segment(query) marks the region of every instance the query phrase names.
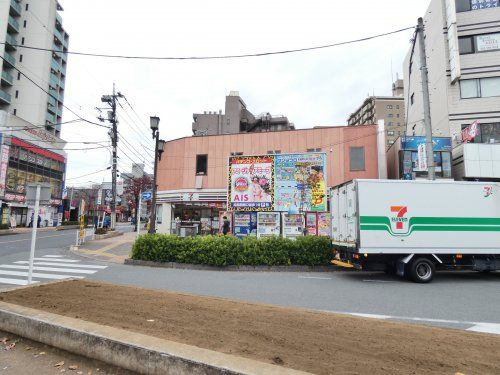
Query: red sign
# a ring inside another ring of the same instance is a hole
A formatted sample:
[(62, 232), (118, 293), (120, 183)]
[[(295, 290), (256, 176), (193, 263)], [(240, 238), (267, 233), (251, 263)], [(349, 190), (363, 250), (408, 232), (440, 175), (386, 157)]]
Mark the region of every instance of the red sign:
[(30, 151), (36, 154), (40, 155), (65, 163), (65, 158), (62, 156), (58, 154), (33, 145), (14, 137), (12, 139), (12, 145), (21, 147)]
[(463, 143), (467, 143), (471, 141), (477, 136), (479, 129), (478, 130), (479, 122), (475, 120), (472, 124), (465, 128), (462, 132), (462, 139)]

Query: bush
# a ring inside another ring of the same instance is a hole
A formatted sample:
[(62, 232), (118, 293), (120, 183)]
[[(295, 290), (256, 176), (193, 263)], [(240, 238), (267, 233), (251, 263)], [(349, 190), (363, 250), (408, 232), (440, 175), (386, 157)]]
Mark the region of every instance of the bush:
[(79, 225), (80, 224), (79, 221), (66, 221), (61, 224), (63, 226), (75, 225)]
[(108, 230), (105, 228), (99, 228), (95, 229), (95, 234), (98, 235), (103, 235), (108, 233)]
[(205, 236), (181, 238), (175, 235), (147, 234), (139, 237), (135, 242), (132, 248), (131, 259), (160, 262), (172, 262), (194, 264), (200, 264), (216, 266), (243, 265), (265, 265), (269, 266), (284, 265), (306, 265), (310, 266), (323, 265), (329, 265), (332, 258), (331, 242), (329, 238), (312, 236), (300, 237), (296, 241), (279, 237), (272, 237), (259, 239), (252, 237), (246, 237), (241, 240), (232, 236)]
[(9, 225), (7, 224), (0, 224), (0, 230), (4, 230), (9, 229)]

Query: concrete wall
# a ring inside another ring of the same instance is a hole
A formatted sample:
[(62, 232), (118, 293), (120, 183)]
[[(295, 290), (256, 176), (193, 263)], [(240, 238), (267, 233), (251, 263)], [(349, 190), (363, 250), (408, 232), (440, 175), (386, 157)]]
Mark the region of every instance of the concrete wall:
[[(246, 155), (266, 154), (269, 150), (279, 150), (283, 153), (305, 152), (310, 148), (318, 149), (327, 153), (327, 168), (328, 186), (334, 186), (356, 178), (378, 178), (377, 149), (377, 125), (371, 125), (351, 127), (328, 127), (279, 132), (236, 134), (216, 136), (182, 138), (167, 142), (165, 146), (165, 151), (158, 167), (158, 191), (186, 189), (195, 189), (195, 182), (196, 154), (208, 154), (208, 174), (202, 177), (203, 181), (202, 189), (227, 189), (227, 169), (228, 157), (235, 152), (241, 152)], [(365, 171), (354, 172), (350, 171), (349, 162), (349, 151), (351, 146), (365, 146)]]

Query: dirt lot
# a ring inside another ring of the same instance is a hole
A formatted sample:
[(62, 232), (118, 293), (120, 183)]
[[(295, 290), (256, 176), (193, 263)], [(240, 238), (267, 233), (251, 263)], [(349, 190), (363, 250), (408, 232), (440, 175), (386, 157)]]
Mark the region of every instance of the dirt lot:
[(454, 374), (458, 372), (465, 374), (500, 374), (500, 336), (490, 335), (356, 318), (325, 313), (188, 295), (85, 281), (68, 281), (8, 292), (0, 295), (0, 300), (162, 338), (319, 374)]

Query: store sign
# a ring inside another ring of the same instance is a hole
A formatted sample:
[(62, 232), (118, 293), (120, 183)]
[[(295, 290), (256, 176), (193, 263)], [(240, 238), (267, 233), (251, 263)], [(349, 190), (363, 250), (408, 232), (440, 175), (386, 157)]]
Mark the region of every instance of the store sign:
[(229, 159), (228, 204), (229, 210), (240, 211), (273, 211), (274, 188), (273, 183), (274, 156), (236, 156)]
[(327, 210), (326, 173), (326, 154), (322, 153), (310, 153), (308, 154), (284, 154), (275, 156), (275, 205), (274, 210), (292, 213), (301, 212), (321, 212)]
[(0, 160), (0, 196), (5, 196), (6, 184), (7, 170), (8, 166), (9, 156), (10, 147), (7, 145), (2, 145), (1, 149)]
[(195, 201), (195, 202), (200, 200), (199, 194), (197, 193), (184, 193), (182, 199), (185, 202), (190, 202)]
[(497, 34), (479, 35), (476, 38), (476, 47), (478, 52), (480, 52), (491, 51), (500, 49), (500, 33), (495, 33)]
[(427, 164), (426, 147), (426, 143), (422, 143), (418, 145), (417, 160), (417, 164), (415, 169), (413, 170), (418, 171), (427, 171)]
[[(426, 137), (422, 136), (411, 136), (407, 137), (401, 137), (401, 148), (404, 150), (418, 150), (418, 144), (426, 144)], [(432, 137), (433, 147), (433, 151), (451, 151), (452, 149), (451, 138), (447, 137)]]
[(500, 5), (500, 1), (498, 0), (471, 0), (471, 8), (472, 10), (476, 10), (492, 8), (499, 7)]

